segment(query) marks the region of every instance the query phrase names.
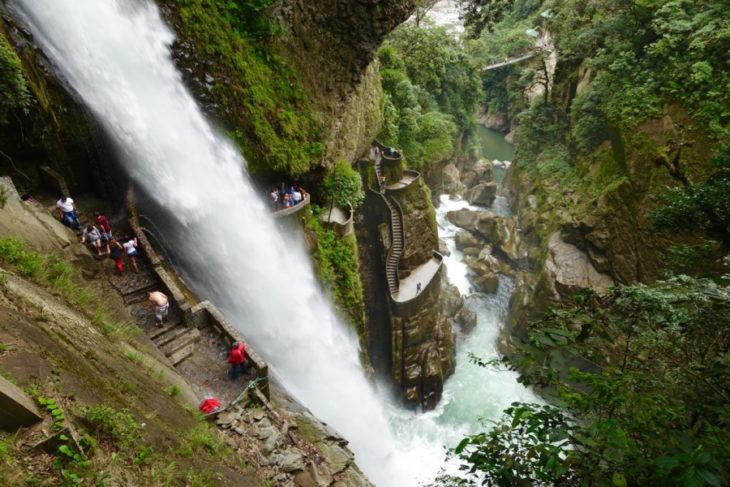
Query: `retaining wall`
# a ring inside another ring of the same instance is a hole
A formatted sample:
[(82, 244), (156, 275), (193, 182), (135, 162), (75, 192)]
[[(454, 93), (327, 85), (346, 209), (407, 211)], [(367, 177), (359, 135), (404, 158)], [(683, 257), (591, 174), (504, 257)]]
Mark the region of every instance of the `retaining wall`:
[(188, 302), (177, 281), (164, 266), (164, 259), (158, 255), (147, 238), (143, 228), (139, 223), (132, 188), (127, 193), (127, 206), (130, 216), (129, 223), (134, 235), (140, 242), (165, 293), (184, 314), (184, 325), (188, 327), (204, 328), (210, 326), (230, 343), (237, 342), (246, 342), (246, 351), (249, 358), (249, 365), (255, 374), (255, 376), (263, 379), (257, 386), (265, 397), (269, 399), (268, 365), (255, 351), (251, 349), (244, 337), (225, 319), (220, 311), (211, 302), (203, 301), (193, 306)]

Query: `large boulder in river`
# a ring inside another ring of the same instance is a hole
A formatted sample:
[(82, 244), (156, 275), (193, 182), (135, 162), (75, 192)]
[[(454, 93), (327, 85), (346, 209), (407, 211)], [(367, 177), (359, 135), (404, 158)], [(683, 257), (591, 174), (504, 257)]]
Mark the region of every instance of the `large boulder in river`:
[(468, 230), (487, 241), (491, 241), (495, 217), (498, 218), (492, 211), (485, 211), (456, 210), (447, 213), (447, 218), (450, 222), (459, 227)]
[(457, 249), (462, 250), (471, 247), (477, 248), (482, 246), (482, 242), (478, 239), (470, 232), (462, 229), (457, 231), (455, 235), (455, 245)]
[(465, 188), (461, 181), (461, 176), (458, 168), (453, 164), (448, 164), (442, 168), (442, 192), (452, 195), (462, 194)]
[(491, 294), (496, 293), (497, 289), (498, 291), (499, 281), (497, 275), (494, 273), (490, 272), (483, 275), (476, 277), (473, 281), (474, 285), (480, 290), (486, 293)]
[(487, 183), (493, 181), (493, 168), (491, 163), (484, 159), (480, 159), (468, 165), (462, 170), (461, 180), (466, 188), (471, 188), (481, 183)]
[(480, 183), (467, 192), (466, 197), (470, 204), (485, 206), (490, 206), (496, 197), (497, 189), (497, 184), (494, 182), (489, 182), (487, 183)]

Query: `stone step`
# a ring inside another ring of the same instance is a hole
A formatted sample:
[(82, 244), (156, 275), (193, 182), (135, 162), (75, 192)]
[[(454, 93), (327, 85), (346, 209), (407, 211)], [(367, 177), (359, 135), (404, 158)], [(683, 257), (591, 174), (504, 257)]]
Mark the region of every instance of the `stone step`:
[(193, 354), (195, 350), (195, 343), (190, 343), (177, 351), (168, 356), (168, 358), (174, 366), (178, 365), (181, 362)]
[(175, 328), (178, 325), (170, 323), (161, 327), (155, 327), (148, 332), (148, 336), (153, 340)]
[(169, 330), (165, 333), (161, 335), (154, 339), (154, 341), (158, 348), (160, 348), (166, 345), (185, 333), (189, 330), (187, 327), (181, 326), (175, 326)]
[(185, 348), (196, 343), (200, 340), (200, 331), (196, 328), (191, 328), (185, 333), (179, 336), (164, 346), (159, 348), (166, 356), (170, 357)]

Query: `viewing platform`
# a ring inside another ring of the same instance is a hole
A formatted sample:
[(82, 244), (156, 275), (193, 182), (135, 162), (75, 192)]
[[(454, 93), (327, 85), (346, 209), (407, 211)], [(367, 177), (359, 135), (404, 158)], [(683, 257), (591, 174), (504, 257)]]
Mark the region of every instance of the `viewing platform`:
[(336, 206), (332, 206), (320, 216), (320, 220), (327, 226), (331, 228), (336, 232), (338, 236), (342, 237), (354, 233), (354, 210), (351, 204), (347, 208), (343, 209)]
[(308, 194), (304, 195), (302, 201), (288, 208), (284, 208), (276, 211), (272, 214), (274, 218), (281, 218), (296, 214), (303, 210), (306, 206), (307, 208), (310, 204), (310, 195)]

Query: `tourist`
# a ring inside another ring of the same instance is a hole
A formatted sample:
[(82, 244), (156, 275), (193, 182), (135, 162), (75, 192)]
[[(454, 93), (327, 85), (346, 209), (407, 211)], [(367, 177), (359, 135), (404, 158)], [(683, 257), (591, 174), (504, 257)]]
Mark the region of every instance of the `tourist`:
[(138, 243), (137, 238), (129, 238), (123, 245), (124, 249), (132, 264), (133, 270), (134, 268), (135, 273), (138, 273), (137, 258), (137, 247)]
[(269, 195), (273, 210), (276, 211), (278, 207), (279, 199), (279, 193), (275, 186), (273, 187)]
[(56, 204), (60, 221), (61, 221), (68, 226), (73, 227), (77, 232), (81, 232), (81, 225), (77, 214), (78, 210), (73, 199), (67, 196), (60, 194)]
[(284, 196), (283, 200), (283, 204), (284, 208), (289, 208), (292, 206), (291, 197), (289, 193), (285, 193)]
[(308, 193), (300, 186), (301, 185), (296, 184), (294, 186), (296, 190), (297, 191), (302, 195), (302, 199), (304, 199)]
[(105, 215), (97, 212), (95, 215), (95, 220), (98, 226), (101, 231), (102, 237), (106, 242), (107, 248), (107, 254), (110, 252), (109, 243), (113, 238), (111, 226), (109, 221)]
[(124, 266), (122, 260), (124, 253), (124, 248), (119, 242), (112, 238), (108, 243), (108, 245), (110, 248), (109, 257), (114, 261), (116, 269), (117, 269), (120, 275), (124, 272)]
[(240, 370), (241, 374), (246, 374), (246, 360), (245, 347), (242, 342), (234, 342), (231, 348), (227, 361), (231, 365), (230, 374), (233, 381), (238, 377), (238, 371)]
[(297, 190), (295, 186), (291, 186), (291, 193), (290, 191), (291, 196), (292, 204), (295, 205), (301, 202), (303, 198), (302, 194)]
[(88, 225), (84, 230), (80, 242), (83, 243), (88, 243), (88, 245), (95, 248), (97, 256), (101, 256), (101, 241), (102, 237), (101, 233), (98, 228), (92, 225)]
[(421, 292), (421, 282), (418, 282), (416, 286), (416, 292), (417, 294)]
[(154, 310), (155, 320), (155, 326), (161, 327), (167, 318), (169, 310), (169, 298), (163, 293), (158, 291), (148, 292), (148, 300)]

